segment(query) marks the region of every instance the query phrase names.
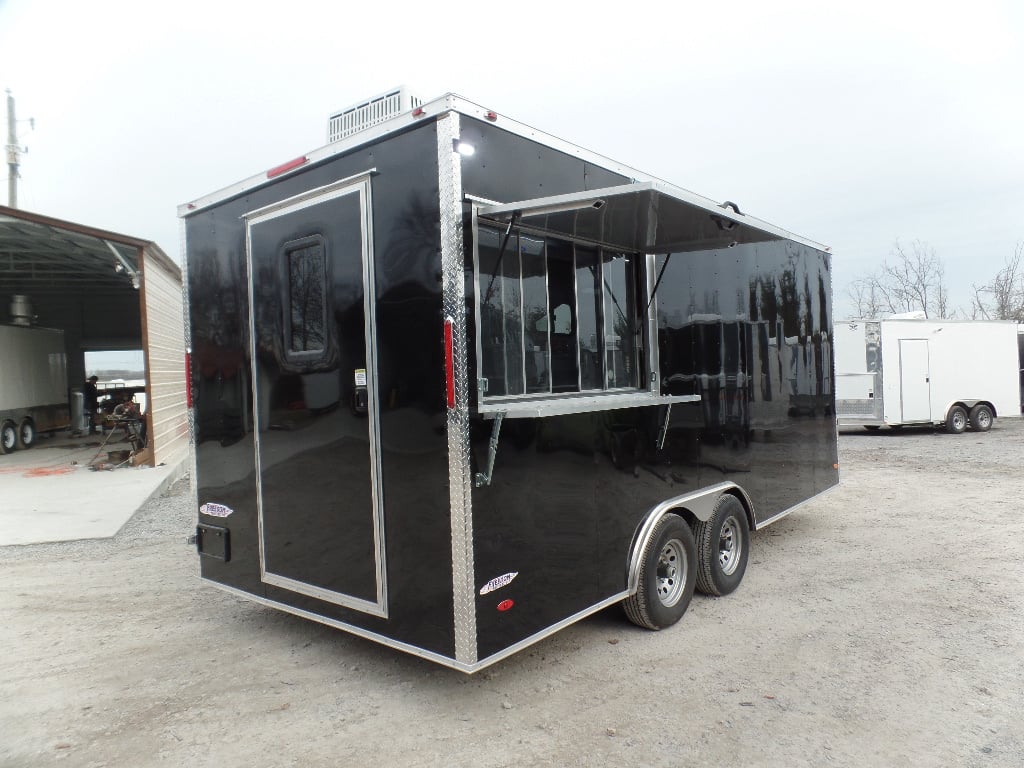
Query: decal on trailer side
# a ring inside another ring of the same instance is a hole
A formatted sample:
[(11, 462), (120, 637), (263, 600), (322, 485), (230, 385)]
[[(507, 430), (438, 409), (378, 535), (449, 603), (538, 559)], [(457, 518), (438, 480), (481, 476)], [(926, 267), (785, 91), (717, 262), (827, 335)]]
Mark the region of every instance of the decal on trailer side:
[(215, 517), (225, 518), (231, 515), (234, 510), (224, 505), (216, 503), (204, 503), (200, 508), (200, 513)]
[(519, 572), (511, 572), (492, 579), (485, 584), (480, 590), (479, 594), (482, 596), (506, 586), (514, 580)]

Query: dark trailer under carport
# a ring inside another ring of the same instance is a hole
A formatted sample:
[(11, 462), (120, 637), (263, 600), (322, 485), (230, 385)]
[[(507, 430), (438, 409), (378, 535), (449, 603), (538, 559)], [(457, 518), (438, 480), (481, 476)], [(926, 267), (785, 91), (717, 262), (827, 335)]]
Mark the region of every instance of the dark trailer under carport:
[(750, 530), (765, 526), (839, 481), (832, 377), (830, 256), (822, 247), (743, 214), (731, 203), (719, 205), (449, 94), (387, 118), (301, 158), (179, 208), (184, 221), (201, 577), (237, 594), (466, 671), (478, 670), (606, 606), (622, 601), (631, 620), (656, 630), (683, 615), (694, 589), (722, 595), (738, 587), (749, 558)]

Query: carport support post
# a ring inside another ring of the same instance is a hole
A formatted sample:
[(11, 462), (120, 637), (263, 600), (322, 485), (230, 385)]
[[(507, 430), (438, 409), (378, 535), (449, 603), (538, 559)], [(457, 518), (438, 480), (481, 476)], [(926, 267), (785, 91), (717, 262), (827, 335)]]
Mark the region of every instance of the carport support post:
[(9, 170), (8, 183), (8, 207), (17, 209), (17, 196), (18, 160), (19, 148), (17, 143), (15, 109), (15, 101), (10, 89), (7, 89), (7, 114), (8, 130), (7, 157)]

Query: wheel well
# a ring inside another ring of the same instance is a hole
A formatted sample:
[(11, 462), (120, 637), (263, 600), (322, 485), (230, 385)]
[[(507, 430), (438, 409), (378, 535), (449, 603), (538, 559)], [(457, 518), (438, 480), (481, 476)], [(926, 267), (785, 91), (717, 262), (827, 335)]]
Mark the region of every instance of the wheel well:
[[(666, 515), (672, 514), (681, 518), (693, 529), (699, 520), (698, 516), (687, 505), (684, 500), (673, 506), (667, 506), (653, 514), (648, 515), (636, 530), (630, 549), (630, 556), (627, 561), (627, 584), (630, 590), (635, 589), (635, 569), (637, 557), (642, 550), (646, 539), (656, 523)], [(723, 495), (730, 495), (736, 498), (743, 507), (750, 531), (756, 530), (756, 523), (753, 513), (752, 503), (742, 489), (737, 486), (733, 485), (723, 489), (715, 498), (715, 504)]]
[(756, 524), (751, 503), (744, 493), (740, 493), (738, 489), (735, 488), (725, 492), (737, 498), (744, 510), (747, 518), (748, 526), (751, 531), (755, 530)]
[[(732, 488), (721, 493), (716, 499), (726, 495), (730, 495), (737, 499), (743, 508), (751, 531), (755, 529), (755, 520), (748, 500), (743, 493), (739, 492), (737, 488)], [(658, 516), (659, 518), (667, 514), (674, 514), (684, 519), (691, 528), (695, 526), (699, 520), (696, 514), (684, 504), (679, 506), (668, 509)]]
[(950, 403), (945, 413), (947, 419), (953, 407), (959, 406), (969, 414), (973, 407), (980, 405), (986, 405), (990, 410), (994, 418), (999, 417), (995, 406), (992, 402), (985, 400), (969, 400), (967, 401), (960, 400)]
[(948, 405), (945, 411), (945, 418), (948, 419), (950, 413), (955, 407), (959, 407), (963, 409), (966, 413), (969, 413), (970, 409), (964, 402), (960, 401), (954, 401)]

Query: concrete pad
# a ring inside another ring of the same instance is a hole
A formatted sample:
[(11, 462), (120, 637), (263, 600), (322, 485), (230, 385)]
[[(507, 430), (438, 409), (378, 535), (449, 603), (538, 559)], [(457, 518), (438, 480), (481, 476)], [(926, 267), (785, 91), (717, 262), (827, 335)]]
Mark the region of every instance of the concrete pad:
[(37, 444), (29, 450), (20, 450), (0, 457), (0, 546), (102, 538), (114, 536), (144, 502), (184, 474), (185, 461), (176, 466), (136, 467), (125, 464), (113, 469), (92, 470), (90, 466), (97, 463), (112, 468), (108, 454), (112, 451), (128, 451), (129, 445), (117, 434), (108, 438), (102, 435), (70, 437), (58, 434), (54, 436), (40, 435)]

